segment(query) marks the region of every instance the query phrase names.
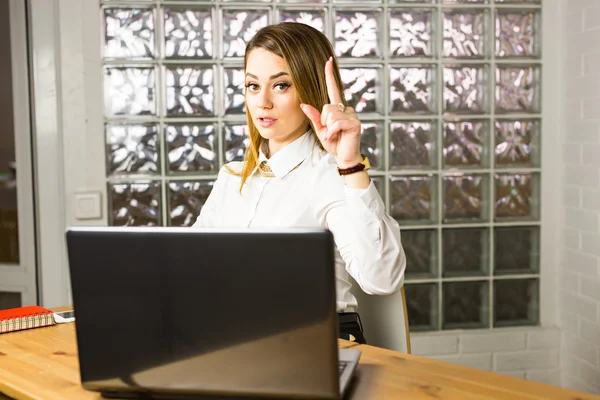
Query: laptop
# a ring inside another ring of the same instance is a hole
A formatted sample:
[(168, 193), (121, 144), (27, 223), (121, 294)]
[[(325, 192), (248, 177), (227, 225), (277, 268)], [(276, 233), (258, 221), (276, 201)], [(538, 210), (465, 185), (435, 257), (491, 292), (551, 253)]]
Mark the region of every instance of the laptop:
[(81, 381), (85, 389), (101, 392), (104, 397), (157, 399), (215, 398), (242, 399), (270, 398), (323, 399), (341, 399), (346, 392), (360, 357), (360, 351), (353, 349), (338, 349), (338, 328), (335, 291), (334, 244), (331, 232), (322, 229), (232, 230), (183, 228), (80, 227), (69, 229), (66, 233), (71, 284), (76, 320), (75, 325), (79, 356)]

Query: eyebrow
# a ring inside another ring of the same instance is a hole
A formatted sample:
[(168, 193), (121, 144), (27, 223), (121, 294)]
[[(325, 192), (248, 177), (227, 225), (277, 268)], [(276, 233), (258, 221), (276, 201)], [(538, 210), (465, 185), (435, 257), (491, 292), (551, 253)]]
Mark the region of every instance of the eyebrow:
[[(271, 75), (269, 79), (272, 80), (277, 78), (281, 76), (288, 75), (288, 76), (290, 75), (286, 72), (282, 71), (273, 75)], [(256, 79), (258, 79), (259, 78), (255, 75), (250, 73), (246, 73), (246, 76), (249, 77)]]

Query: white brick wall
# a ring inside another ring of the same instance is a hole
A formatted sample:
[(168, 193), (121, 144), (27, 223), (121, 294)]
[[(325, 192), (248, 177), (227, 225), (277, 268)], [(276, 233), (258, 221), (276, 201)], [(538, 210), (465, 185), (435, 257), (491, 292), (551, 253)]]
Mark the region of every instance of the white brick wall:
[(560, 330), (556, 328), (535, 328), (523, 328), (505, 329), (494, 331), (477, 331), (473, 332), (465, 331), (441, 332), (426, 334), (411, 334), (412, 353), (451, 363), (544, 383), (560, 384), (560, 375), (559, 352), (561, 337)]
[(563, 0), (562, 15), (564, 26), (563, 50), (563, 122), (561, 141), (563, 146), (564, 174), (563, 210), (562, 215), (564, 223), (561, 265), (558, 270), (559, 324), (562, 332), (561, 365), (563, 385), (572, 389), (600, 393), (600, 28), (600, 0)]

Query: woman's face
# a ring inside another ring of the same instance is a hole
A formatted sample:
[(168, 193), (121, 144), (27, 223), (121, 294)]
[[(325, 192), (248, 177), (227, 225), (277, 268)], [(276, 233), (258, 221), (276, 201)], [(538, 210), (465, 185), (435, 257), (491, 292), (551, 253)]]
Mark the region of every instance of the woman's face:
[(249, 53), (245, 72), (245, 101), (252, 120), (262, 137), (269, 140), (269, 146), (272, 153), (283, 145), (290, 143), (304, 133), (309, 127), (307, 119), (300, 107), (300, 100), (296, 89), (293, 85), (288, 66), (284, 59), (264, 49), (256, 48)]

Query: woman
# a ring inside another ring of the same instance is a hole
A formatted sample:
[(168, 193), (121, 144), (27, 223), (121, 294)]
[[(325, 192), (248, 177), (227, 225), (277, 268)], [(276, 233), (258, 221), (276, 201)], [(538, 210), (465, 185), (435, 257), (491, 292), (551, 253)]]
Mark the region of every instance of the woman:
[(402, 282), (406, 263), (398, 223), (386, 213), (384, 203), (367, 173), (368, 161), (360, 154), (361, 124), (354, 110), (346, 106), (342, 90), (343, 86), (331, 44), (325, 36), (310, 26), (297, 23), (283, 23), (262, 28), (247, 45), (244, 59), (246, 116), (250, 143), (243, 162), (232, 162), (222, 168), (212, 190), (194, 226), (199, 227), (323, 227), (332, 231), (336, 245), (336, 275), (337, 309), (340, 314), (340, 337), (365, 343), (360, 321), (355, 311), (358, 302), (350, 292), (349, 273), (366, 293), (378, 295), (392, 294)]

